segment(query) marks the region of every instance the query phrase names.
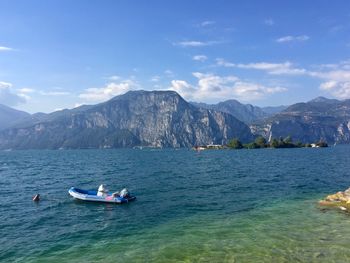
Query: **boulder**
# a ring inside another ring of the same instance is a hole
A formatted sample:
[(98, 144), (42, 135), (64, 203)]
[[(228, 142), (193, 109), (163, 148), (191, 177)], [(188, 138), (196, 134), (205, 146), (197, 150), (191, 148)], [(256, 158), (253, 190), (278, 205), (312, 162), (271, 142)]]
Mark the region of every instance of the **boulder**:
[(340, 191), (334, 194), (328, 195), (324, 200), (320, 200), (319, 203), (320, 205), (325, 206), (337, 207), (344, 211), (347, 210), (349, 210), (350, 212), (350, 188), (349, 188), (343, 192), (341, 191)]

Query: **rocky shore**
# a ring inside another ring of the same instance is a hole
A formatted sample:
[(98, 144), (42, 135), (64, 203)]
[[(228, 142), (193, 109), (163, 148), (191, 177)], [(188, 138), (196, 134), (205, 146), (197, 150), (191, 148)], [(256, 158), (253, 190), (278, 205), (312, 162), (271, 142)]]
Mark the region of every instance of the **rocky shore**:
[(344, 211), (350, 211), (350, 188), (348, 188), (348, 189), (342, 192), (343, 191), (340, 191), (334, 194), (328, 195), (324, 200), (320, 200), (319, 203), (320, 205), (325, 206), (333, 207), (337, 207)]

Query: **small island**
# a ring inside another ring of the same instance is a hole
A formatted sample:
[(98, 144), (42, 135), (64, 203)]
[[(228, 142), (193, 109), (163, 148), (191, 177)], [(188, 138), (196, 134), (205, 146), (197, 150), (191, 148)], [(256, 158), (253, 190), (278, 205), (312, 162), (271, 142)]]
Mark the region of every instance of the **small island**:
[(314, 143), (303, 143), (299, 141), (294, 143), (290, 135), (285, 138), (280, 137), (279, 139), (274, 138), (268, 142), (264, 137), (260, 136), (252, 142), (245, 144), (242, 143), (239, 139), (235, 138), (229, 141), (228, 145), (212, 145), (212, 144), (204, 146), (196, 146), (192, 148), (195, 150), (222, 149), (251, 149), (274, 148), (301, 148), (305, 147), (310, 148), (315, 148), (328, 147), (328, 143), (321, 141)]
[(240, 149), (244, 148), (249, 149), (270, 148), (292, 148), (313, 147), (328, 147), (327, 143), (323, 141), (320, 141), (316, 143), (307, 143), (305, 144), (301, 142), (298, 142), (294, 143), (290, 135), (285, 138), (280, 137), (279, 139), (274, 138), (269, 142), (267, 142), (265, 138), (261, 136), (258, 136), (254, 141), (247, 144), (243, 144), (237, 139), (233, 139), (229, 142), (227, 146), (232, 149)]

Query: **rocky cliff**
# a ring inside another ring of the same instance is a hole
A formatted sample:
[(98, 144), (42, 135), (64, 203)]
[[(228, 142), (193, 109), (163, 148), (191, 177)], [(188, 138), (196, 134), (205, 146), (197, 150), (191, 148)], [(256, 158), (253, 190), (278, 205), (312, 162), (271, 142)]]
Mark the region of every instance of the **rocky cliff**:
[(251, 129), (253, 133), (263, 135), (266, 139), (290, 136), (296, 141), (300, 141), (306, 143), (316, 142), (321, 140), (330, 143), (350, 143), (350, 100), (338, 101), (320, 97), (306, 103), (299, 103), (292, 105), (285, 110), (263, 121), (251, 125)]
[(229, 114), (212, 110), (198, 108), (188, 103), (174, 91), (132, 91), (103, 103), (92, 106), (86, 106), (71, 110), (66, 110), (37, 117), (0, 132), (0, 149), (48, 149), (71, 148), (109, 148), (141, 146), (166, 147), (190, 147), (194, 145), (223, 144), (236, 137), (245, 142), (252, 139), (252, 135), (248, 126)]
[(215, 104), (211, 104), (191, 102), (195, 106), (206, 109), (210, 109), (223, 112), (230, 114), (239, 120), (247, 124), (250, 124), (256, 121), (261, 120), (281, 111), (285, 109), (285, 106), (273, 107), (260, 108), (260, 107), (249, 104), (243, 104), (236, 100), (231, 99), (233, 100), (229, 100)]

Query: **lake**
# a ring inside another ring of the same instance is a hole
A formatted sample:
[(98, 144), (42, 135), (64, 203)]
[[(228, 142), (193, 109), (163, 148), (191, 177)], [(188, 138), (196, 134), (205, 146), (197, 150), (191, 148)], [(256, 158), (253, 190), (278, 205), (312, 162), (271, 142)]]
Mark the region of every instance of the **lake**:
[[(212, 150), (197, 152), (185, 149), (145, 149), (33, 151), (0, 151), (0, 230), (0, 261), (7, 262), (346, 262), (350, 261), (350, 214), (335, 210), (326, 210), (319, 207), (317, 201), (327, 195), (350, 187), (350, 146), (321, 148), (239, 150)], [(135, 202), (122, 205), (83, 202), (75, 200), (68, 195), (68, 189), (72, 186), (87, 189), (96, 189), (104, 182), (112, 192), (126, 187), (138, 197)], [(32, 196), (40, 192), (42, 199), (39, 203), (32, 202)]]

